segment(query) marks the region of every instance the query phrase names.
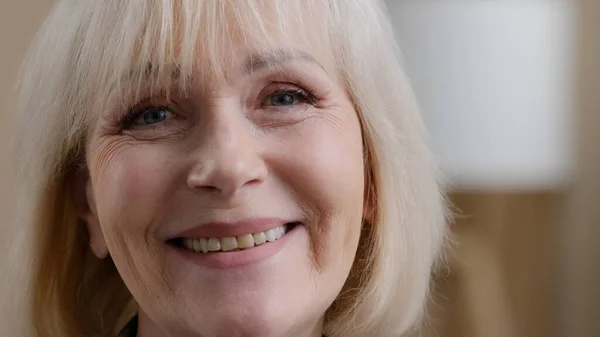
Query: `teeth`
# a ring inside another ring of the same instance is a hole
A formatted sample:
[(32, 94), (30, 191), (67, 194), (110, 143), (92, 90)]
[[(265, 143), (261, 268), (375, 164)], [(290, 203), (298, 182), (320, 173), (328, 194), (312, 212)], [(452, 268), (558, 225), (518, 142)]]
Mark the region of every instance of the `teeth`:
[(243, 236), (238, 236), (237, 239), (238, 247), (243, 249), (244, 248), (250, 248), (254, 246), (255, 244), (255, 242), (253, 237), (251, 234), (247, 234)]
[(265, 234), (267, 241), (272, 242), (276, 240), (277, 238), (278, 231), (274, 229), (269, 229)]
[(193, 249), (194, 251), (199, 252), (201, 251), (201, 241), (199, 240), (193, 240), (193, 245), (192, 243)]
[(210, 238), (208, 241), (208, 250), (211, 251), (217, 251), (221, 249), (221, 246), (220, 239), (216, 238)]
[(220, 240), (221, 244), (221, 250), (226, 251), (230, 251), (238, 248), (238, 242), (236, 238), (234, 237), (225, 237), (227, 238), (223, 238)]
[(279, 227), (267, 230), (266, 232), (261, 232), (234, 237), (214, 238), (201, 238), (197, 239), (187, 238), (183, 238), (183, 246), (189, 250), (196, 252), (200, 252), (204, 253), (222, 251), (226, 252), (238, 249), (246, 249), (266, 243), (275, 241), (282, 237), (286, 232), (286, 225), (284, 225)]
[(259, 245), (265, 243), (267, 240), (264, 232), (259, 232), (261, 233), (257, 233), (253, 234), (254, 241), (256, 245)]
[(199, 239), (201, 240), (189, 240), (192, 241), (200, 241), (201, 252), (206, 253), (209, 251), (208, 244), (208, 239), (204, 238)]

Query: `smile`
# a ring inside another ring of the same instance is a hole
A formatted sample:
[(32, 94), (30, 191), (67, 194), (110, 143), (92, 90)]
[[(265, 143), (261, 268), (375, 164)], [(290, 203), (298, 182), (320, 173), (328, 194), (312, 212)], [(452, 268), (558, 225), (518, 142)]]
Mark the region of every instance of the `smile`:
[(269, 243), (277, 241), (301, 223), (296, 222), (291, 222), (265, 231), (243, 234), (243, 235), (223, 237), (202, 237), (198, 238), (186, 237), (180, 237), (169, 240), (169, 243), (181, 249), (196, 253), (207, 254), (221, 252), (232, 252), (251, 249)]

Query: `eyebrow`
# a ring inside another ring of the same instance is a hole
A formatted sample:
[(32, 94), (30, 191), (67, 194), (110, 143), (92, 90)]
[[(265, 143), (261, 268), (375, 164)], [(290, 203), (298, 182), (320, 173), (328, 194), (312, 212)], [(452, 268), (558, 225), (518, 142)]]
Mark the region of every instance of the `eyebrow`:
[(270, 51), (254, 54), (248, 57), (244, 63), (242, 69), (245, 74), (250, 74), (260, 69), (277, 67), (289, 62), (299, 60), (315, 64), (324, 70), (326, 69), (317, 61), (315, 57), (308, 53), (300, 50), (292, 49), (294, 50), (282, 49), (276, 49)]

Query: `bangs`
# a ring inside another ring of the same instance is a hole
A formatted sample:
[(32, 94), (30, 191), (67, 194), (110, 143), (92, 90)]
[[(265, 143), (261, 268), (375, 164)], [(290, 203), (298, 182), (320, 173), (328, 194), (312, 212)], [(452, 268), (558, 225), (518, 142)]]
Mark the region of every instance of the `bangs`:
[[(81, 80), (72, 82), (72, 92), (85, 101), (84, 111), (97, 111), (106, 108), (106, 102), (112, 102), (111, 108), (122, 110), (143, 98), (147, 99), (157, 95), (167, 95), (174, 91), (184, 96), (192, 83), (210, 83), (227, 80), (230, 71), (237, 66), (239, 47), (250, 53), (269, 50), (269, 58), (260, 61), (277, 65), (291, 53), (300, 53), (295, 47), (300, 42), (308, 42), (311, 47), (318, 47), (328, 53), (332, 51), (328, 34), (310, 34), (310, 32), (330, 31), (331, 19), (332, 5), (325, 1), (267, 1), (261, 0), (225, 1), (169, 0), (156, 1), (142, 0), (136, 1), (107, 0), (103, 1), (89, 1), (81, 8), (88, 11), (88, 20), (83, 20), (74, 44), (81, 49), (71, 55), (77, 55), (73, 77)], [(93, 119), (95, 114), (88, 114), (88, 119)]]

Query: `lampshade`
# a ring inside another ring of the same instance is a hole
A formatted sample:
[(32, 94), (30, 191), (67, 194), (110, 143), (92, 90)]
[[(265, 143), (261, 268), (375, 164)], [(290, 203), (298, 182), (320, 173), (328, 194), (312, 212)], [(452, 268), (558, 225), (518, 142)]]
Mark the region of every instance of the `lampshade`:
[(573, 114), (572, 96), (574, 79), (574, 6), (571, 1), (547, 0), (462, 1), (458, 0), (399, 1), (389, 0), (388, 5), (407, 70), (422, 109), (423, 117), (431, 135), (431, 141), (443, 172), (456, 188), (475, 189), (486, 188), (552, 188), (568, 182), (572, 158), (571, 130)]

